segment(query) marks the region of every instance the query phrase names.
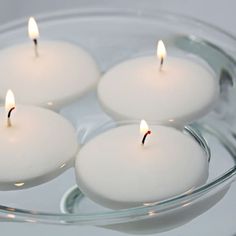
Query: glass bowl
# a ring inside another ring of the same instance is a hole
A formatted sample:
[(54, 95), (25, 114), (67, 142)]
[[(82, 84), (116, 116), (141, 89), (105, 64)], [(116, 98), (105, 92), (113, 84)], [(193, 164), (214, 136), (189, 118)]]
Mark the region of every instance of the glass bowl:
[[(236, 95), (235, 86), (236, 50), (236, 39), (232, 36), (218, 28), (197, 20), (165, 12), (139, 11), (125, 9), (93, 8), (82, 8), (53, 13), (37, 17), (41, 33), (41, 38), (47, 38), (68, 41), (82, 46), (95, 57), (103, 73), (118, 62), (134, 57), (155, 53), (157, 40), (162, 39), (167, 43), (170, 51), (176, 51), (186, 54), (194, 54), (205, 60), (215, 72), (220, 86), (220, 97), (214, 110), (201, 119), (190, 125), (207, 140), (211, 152), (210, 175), (206, 184), (190, 192), (159, 202), (135, 208), (115, 211), (100, 207), (85, 197), (75, 185), (74, 168), (67, 169), (62, 175), (47, 183), (28, 189), (13, 191), (0, 191), (0, 216), (2, 220), (22, 222), (34, 222), (56, 224), (92, 225), (132, 233), (153, 233), (168, 230), (190, 221), (217, 203), (226, 193), (235, 179), (236, 169), (235, 161), (236, 145), (236, 116), (234, 103)], [(97, 99), (95, 91), (91, 91), (79, 100), (61, 110), (61, 114), (70, 120), (77, 130), (79, 142), (83, 143), (88, 134), (95, 134), (98, 127), (112, 120), (101, 108)], [(27, 40), (27, 18), (1, 26), (0, 31), (0, 49)]]

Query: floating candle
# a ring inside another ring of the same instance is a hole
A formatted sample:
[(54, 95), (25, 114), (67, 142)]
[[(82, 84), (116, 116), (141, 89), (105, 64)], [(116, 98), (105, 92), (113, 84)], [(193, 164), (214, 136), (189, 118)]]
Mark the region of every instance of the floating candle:
[[(208, 159), (205, 152), (195, 140), (189, 135), (183, 133), (173, 128), (155, 125), (150, 128), (142, 124), (142, 134), (140, 139), (138, 133), (139, 126), (134, 124), (132, 125), (126, 125), (114, 128), (99, 135), (83, 146), (76, 159), (76, 173), (78, 185), (82, 192), (94, 201), (102, 205), (113, 209), (128, 208), (163, 200), (193, 189), (205, 183), (208, 176)], [(146, 134), (150, 134), (150, 136), (143, 143), (143, 139)]]
[(29, 26), (29, 34), (30, 38), (35, 43), (23, 43), (2, 49), (0, 55), (0, 77), (2, 78), (0, 81), (0, 97), (4, 98), (6, 90), (11, 87), (18, 99), (19, 103), (38, 105), (54, 109), (58, 109), (80, 97), (89, 90), (94, 88), (100, 75), (97, 65), (90, 55), (83, 49), (75, 45), (66, 42), (56, 41), (38, 41), (39, 34), (36, 22), (30, 17)]
[[(7, 94), (6, 101), (5, 112), (3, 107), (0, 108), (0, 190), (5, 190), (20, 189), (34, 186), (47, 181), (55, 177), (69, 167), (70, 167), (74, 160), (78, 147), (75, 130), (68, 121), (56, 113), (46, 109), (30, 106), (17, 105), (15, 110), (11, 110), (15, 107), (13, 94), (10, 90)], [(8, 113), (12, 111), (10, 115)]]
[(165, 59), (166, 53), (163, 42), (160, 41), (157, 53), (160, 61), (155, 57), (142, 57), (129, 60), (117, 65), (109, 70), (101, 79), (98, 85), (98, 97), (106, 112), (116, 119), (142, 119), (143, 117), (147, 120), (156, 121), (160, 121), (160, 123), (172, 123), (181, 126), (193, 121), (209, 112), (217, 99), (219, 92), (215, 74), (207, 64), (198, 58), (194, 57), (179, 57), (169, 56)]

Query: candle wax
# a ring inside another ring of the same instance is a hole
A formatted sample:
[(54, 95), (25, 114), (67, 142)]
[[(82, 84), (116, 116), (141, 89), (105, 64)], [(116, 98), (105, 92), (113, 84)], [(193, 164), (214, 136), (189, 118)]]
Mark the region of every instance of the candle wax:
[(160, 123), (167, 123), (171, 122), (184, 125), (208, 113), (212, 108), (219, 94), (219, 90), (214, 73), (208, 65), (202, 61), (196, 59), (196, 61), (189, 59), (168, 56), (164, 61), (162, 69), (160, 71), (160, 63), (156, 57), (142, 57), (126, 61), (110, 69), (101, 79), (98, 85), (98, 97), (106, 112), (116, 119), (144, 119), (148, 121), (160, 121)]
[(7, 127), (5, 110), (0, 108), (0, 176), (0, 190), (8, 190), (25, 188), (34, 186), (52, 179), (72, 165), (78, 148), (76, 133), (71, 124), (64, 118), (56, 113), (46, 109), (30, 106), (17, 105), (16, 109), (11, 114), (12, 127)]
[(94, 201), (108, 208), (117, 209), (134, 207), (153, 202), (160, 201), (191, 190), (205, 183), (208, 176), (208, 161), (205, 152), (191, 136), (183, 133), (173, 128), (161, 126), (151, 126), (152, 134), (146, 138), (145, 146), (141, 145), (141, 139), (139, 135), (139, 125), (125, 125), (105, 132), (97, 136), (82, 147), (76, 159), (76, 173), (78, 185), (82, 192)]
[(13, 90), (17, 98), (17, 101), (22, 104), (29, 104), (38, 105), (54, 109), (58, 109), (75, 100), (91, 89), (95, 88), (99, 75), (99, 71), (95, 62), (87, 52), (78, 46), (66, 42), (54, 41), (38, 41), (38, 57), (35, 56), (33, 42), (25, 43), (2, 49), (0, 55), (0, 97), (4, 98), (6, 92), (9, 88)]

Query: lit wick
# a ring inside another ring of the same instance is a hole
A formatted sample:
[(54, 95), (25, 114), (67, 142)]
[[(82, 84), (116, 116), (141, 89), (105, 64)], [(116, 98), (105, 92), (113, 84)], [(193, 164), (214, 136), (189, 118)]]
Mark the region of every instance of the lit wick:
[(142, 145), (146, 144), (145, 143), (146, 137), (151, 134), (151, 130), (148, 130), (144, 135), (142, 141)]
[(33, 39), (34, 45), (35, 56), (38, 57), (38, 43), (37, 39)]
[(12, 107), (9, 111), (7, 117), (7, 126), (10, 127), (12, 126), (11, 122), (11, 118), (10, 120), (11, 117), (11, 115), (12, 111), (16, 108), (14, 107)]
[(159, 40), (157, 46), (157, 55), (160, 60), (160, 66), (159, 68), (161, 71), (164, 63), (164, 59), (166, 56), (166, 49), (164, 44), (162, 40)]
[(36, 22), (34, 18), (32, 17), (30, 17), (28, 23), (28, 34), (31, 40), (33, 40), (34, 44), (34, 48), (35, 56), (37, 57), (39, 56), (38, 51), (38, 40), (37, 40), (39, 36), (39, 30)]
[(15, 100), (13, 92), (10, 90), (8, 90), (6, 95), (5, 104), (5, 109), (7, 112), (7, 127), (11, 127), (12, 126), (11, 121), (11, 114), (12, 112), (15, 108)]
[(164, 62), (164, 58), (162, 57), (161, 56), (160, 63), (160, 70), (161, 70)]
[(142, 139), (142, 145), (146, 144), (145, 143), (145, 139), (146, 141), (147, 136), (151, 134), (151, 130), (149, 129), (148, 125), (145, 120), (141, 120), (140, 125), (140, 133), (144, 135)]

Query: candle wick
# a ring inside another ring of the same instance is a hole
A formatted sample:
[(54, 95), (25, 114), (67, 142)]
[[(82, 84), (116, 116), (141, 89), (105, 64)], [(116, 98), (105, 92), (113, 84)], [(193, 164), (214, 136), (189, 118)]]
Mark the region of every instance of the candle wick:
[(12, 126), (11, 122), (11, 118), (10, 120), (11, 117), (11, 115), (12, 111), (16, 108), (14, 107), (12, 107), (9, 111), (7, 117), (7, 126), (10, 127)]
[(160, 72), (162, 69), (164, 61), (164, 57), (161, 57), (160, 60)]
[(148, 130), (144, 135), (142, 141), (142, 145), (146, 144), (145, 143), (145, 139), (146, 141), (147, 136), (151, 134), (151, 130)]
[(38, 51), (38, 43), (37, 39), (33, 39), (34, 45), (35, 56), (38, 57), (39, 56)]

